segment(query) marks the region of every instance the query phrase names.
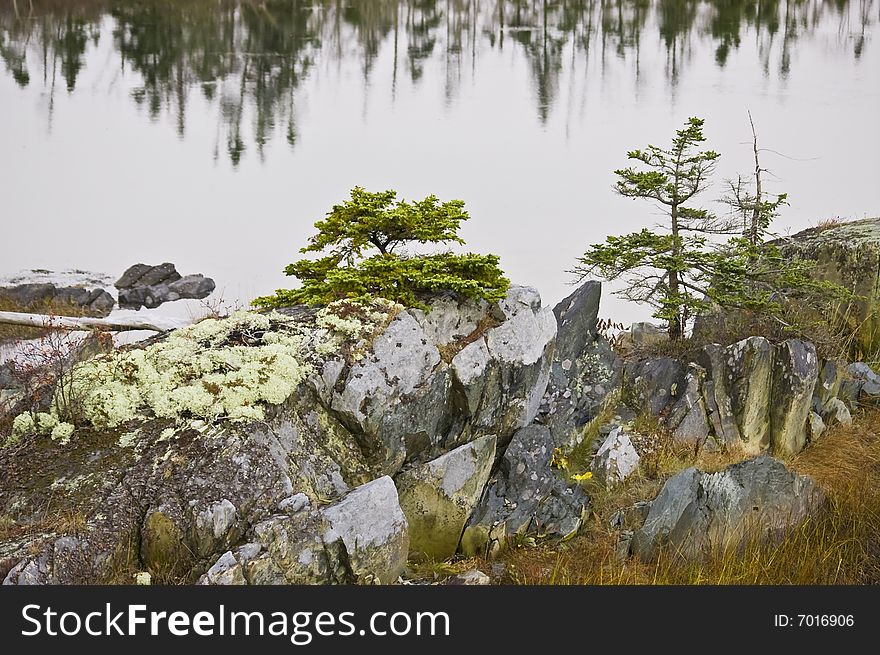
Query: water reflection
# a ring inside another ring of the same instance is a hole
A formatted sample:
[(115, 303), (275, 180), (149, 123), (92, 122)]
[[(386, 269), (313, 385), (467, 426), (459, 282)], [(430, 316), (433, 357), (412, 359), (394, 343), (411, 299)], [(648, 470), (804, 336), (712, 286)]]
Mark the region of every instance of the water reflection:
[[(281, 137), (294, 147), (297, 141), (297, 90), (314, 69), (343, 61), (356, 60), (366, 87), (376, 75), (391, 75), (392, 97), (399, 84), (441, 83), (447, 104), (453, 102), (464, 71), (477, 69), (482, 53), (515, 49), (528, 60), (537, 115), (545, 123), (555, 107), (562, 71), (597, 49), (602, 65), (610, 58), (626, 60), (637, 80), (644, 57), (665, 56), (667, 80), (674, 86), (689, 70), (696, 40), (711, 42), (716, 66), (723, 67), (746, 37), (755, 42), (764, 72), (786, 76), (795, 64), (796, 41), (832, 20), (837, 23), (837, 47), (849, 49), (856, 60), (862, 55), (878, 11), (873, 0), (264, 0), (146, 0), (13, 0), (0, 6), (0, 55), (8, 73), (21, 88), (38, 83), (48, 90), (49, 125), (59, 85), (73, 93), (85, 63), (136, 72), (139, 82), (130, 95), (152, 120), (167, 112), (174, 117), (179, 135), (186, 134), (188, 109), (196, 92), (219, 110), (216, 157), (222, 148), (236, 165), (250, 146), (263, 158), (268, 141)], [(111, 38), (115, 62), (90, 62), (86, 52), (104, 38)], [(391, 49), (391, 70), (374, 70), (382, 50)], [(439, 61), (445, 73), (423, 82), (425, 67)], [(643, 41), (659, 34), (662, 51), (644, 49)]]

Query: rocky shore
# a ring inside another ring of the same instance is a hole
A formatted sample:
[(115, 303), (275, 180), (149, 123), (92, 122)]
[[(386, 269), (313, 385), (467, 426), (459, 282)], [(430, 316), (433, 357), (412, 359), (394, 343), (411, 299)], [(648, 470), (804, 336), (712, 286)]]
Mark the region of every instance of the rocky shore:
[[(630, 538), (633, 555), (647, 559), (668, 543), (694, 555), (709, 543), (739, 538), (755, 516), (769, 539), (821, 509), (824, 498), (808, 478), (792, 474), (781, 460), (820, 438), (822, 423), (848, 422), (850, 408), (880, 392), (876, 377), (866, 365), (820, 360), (811, 344), (793, 339), (775, 345), (758, 336), (728, 347), (708, 346), (694, 362), (663, 358), (624, 363), (596, 329), (601, 286), (589, 281), (553, 309), (543, 307), (535, 289), (514, 286), (500, 303), (462, 302), (449, 295), (436, 299), (429, 310), (394, 310), (369, 338), (335, 342), (335, 347), (298, 345), (323, 352), (302, 365), (302, 379), (278, 402), (265, 402), (255, 418), (191, 419), (185, 410), (171, 420), (147, 414), (102, 427), (78, 427), (64, 445), (36, 433), (0, 450), (0, 511), (22, 529), (0, 541), (6, 584), (78, 583), (117, 580), (131, 574), (126, 565), (170, 581), (207, 584), (393, 583), (413, 558), (442, 560), (459, 553), (492, 557), (524, 538), (565, 539), (577, 533), (592, 501), (579, 481), (592, 475), (613, 485), (637, 469), (640, 454), (632, 419), (643, 414), (657, 417), (678, 440), (709, 449), (739, 449), (755, 458), (713, 475), (691, 469), (670, 480), (658, 497), (644, 504), (645, 524)], [(240, 315), (234, 330), (218, 320), (211, 334), (224, 334), (199, 352), (219, 354), (231, 347), (256, 349), (276, 327), (247, 328)], [(313, 326), (314, 312), (296, 310), (283, 320)], [(593, 453), (581, 470), (569, 458), (575, 452)], [(44, 511), (51, 499), (56, 518), (49, 522)]]

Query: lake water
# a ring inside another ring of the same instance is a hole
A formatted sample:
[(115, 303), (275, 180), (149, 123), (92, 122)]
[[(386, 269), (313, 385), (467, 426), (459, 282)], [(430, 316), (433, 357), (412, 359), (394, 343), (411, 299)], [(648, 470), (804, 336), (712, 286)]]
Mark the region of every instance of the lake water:
[[(571, 292), (569, 269), (589, 244), (654, 223), (660, 218), (652, 205), (615, 196), (613, 169), (626, 165), (625, 151), (651, 143), (665, 144), (690, 115), (706, 118), (707, 145), (722, 153), (713, 188), (702, 197), (709, 208), (722, 192), (722, 179), (752, 170), (748, 110), (755, 119), (771, 192), (787, 192), (791, 203), (774, 227), (783, 235), (829, 219), (880, 216), (880, 32), (880, 0), (710, 0), (448, 1), (414, 0), (208, 1), (0, 0), (0, 195), (1, 201), (0, 276), (26, 268), (80, 268), (118, 275), (132, 263), (174, 261), (182, 273), (202, 272), (215, 278), (226, 301), (246, 300), (294, 282), (281, 273), (313, 231), (312, 224), (357, 184), (372, 190), (395, 188), (404, 198), (464, 199), (471, 216), (461, 232), (473, 252), (496, 252), (512, 280), (538, 287), (549, 304)], [(601, 314), (625, 321), (643, 318), (648, 312), (606, 295)]]

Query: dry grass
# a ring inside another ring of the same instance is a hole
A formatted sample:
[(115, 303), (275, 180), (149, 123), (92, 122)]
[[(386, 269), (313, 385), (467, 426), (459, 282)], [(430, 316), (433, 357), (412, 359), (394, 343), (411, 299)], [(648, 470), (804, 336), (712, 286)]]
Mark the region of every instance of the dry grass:
[(743, 457), (737, 453), (700, 453), (696, 456), (671, 449), (658, 458), (655, 477), (640, 476), (617, 489), (606, 491), (597, 486), (590, 489), (594, 500), (593, 514), (581, 534), (570, 542), (553, 546), (514, 549), (503, 558), (508, 573), (504, 582), (519, 584), (803, 584), (880, 584), (880, 411), (872, 410), (859, 416), (851, 427), (839, 426), (829, 431), (823, 438), (788, 463), (792, 468), (813, 478), (829, 497), (826, 511), (791, 531), (778, 545), (753, 540), (738, 550), (719, 550), (698, 561), (686, 561), (663, 552), (654, 562), (644, 563), (633, 558), (622, 560), (615, 554), (618, 532), (609, 525), (615, 511), (629, 507), (636, 501), (654, 498), (668, 475), (694, 464), (705, 470), (717, 470)]

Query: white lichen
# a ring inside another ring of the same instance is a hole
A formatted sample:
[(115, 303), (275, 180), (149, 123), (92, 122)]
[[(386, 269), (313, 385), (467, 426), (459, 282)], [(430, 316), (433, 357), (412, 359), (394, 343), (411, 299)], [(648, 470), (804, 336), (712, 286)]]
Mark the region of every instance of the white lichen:
[(74, 432), (75, 428), (71, 423), (65, 422), (58, 422), (53, 428), (50, 435), (51, 439), (63, 445), (68, 443)]
[[(305, 378), (313, 373), (324, 356), (341, 354), (355, 359), (390, 322), (403, 307), (382, 299), (364, 303), (340, 300), (319, 311), (311, 324), (277, 313), (267, 314), (239, 311), (224, 319), (208, 319), (170, 333), (166, 339), (142, 348), (107, 353), (77, 365), (70, 374), (71, 381), (64, 393), (76, 399), (82, 422), (97, 428), (114, 428), (133, 420), (154, 417), (171, 420), (178, 427), (194, 420), (263, 420), (266, 406), (284, 404)], [(35, 433), (51, 435), (53, 439), (65, 444), (74, 432), (73, 424), (60, 422), (54, 410), (50, 413), (23, 414), (14, 419), (12, 439)], [(121, 447), (133, 445), (131, 433), (118, 439)], [(177, 428), (164, 429), (159, 439), (171, 439)]]

